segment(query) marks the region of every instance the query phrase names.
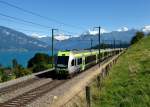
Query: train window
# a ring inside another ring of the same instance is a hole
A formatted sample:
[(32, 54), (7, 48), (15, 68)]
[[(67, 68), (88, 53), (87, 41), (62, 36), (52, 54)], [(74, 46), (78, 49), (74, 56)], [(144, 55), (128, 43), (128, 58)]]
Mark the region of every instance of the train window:
[(76, 66), (76, 58), (75, 61), (74, 65)]
[(96, 55), (91, 55), (93, 56), (89, 56), (85, 57), (85, 62), (86, 64), (96, 60)]
[(71, 63), (71, 66), (74, 66), (75, 64), (75, 60), (73, 59)]
[(78, 61), (78, 65), (82, 64), (82, 58), (79, 58)]
[(100, 53), (100, 56), (98, 53), (98, 59), (103, 57), (103, 53)]
[(58, 56), (57, 60), (57, 64), (68, 65), (69, 56)]

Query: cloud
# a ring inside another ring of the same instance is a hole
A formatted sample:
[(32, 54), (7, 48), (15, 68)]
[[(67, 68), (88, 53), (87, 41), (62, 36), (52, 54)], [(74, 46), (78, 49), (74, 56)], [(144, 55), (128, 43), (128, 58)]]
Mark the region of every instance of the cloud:
[[(100, 32), (97, 30), (89, 30), (85, 33), (84, 34), (96, 35)], [(106, 33), (108, 33), (108, 31), (104, 29), (102, 29), (100, 30), (101, 34)]]
[(150, 25), (146, 25), (148, 26), (144, 26), (141, 30), (146, 33), (149, 33), (150, 31)]
[(53, 37), (56, 39), (60, 41), (69, 39), (70, 37), (71, 36), (67, 36), (63, 34), (59, 34), (59, 35)]
[(38, 33), (32, 33), (31, 36), (35, 38), (39, 38), (48, 37), (46, 35), (42, 35)]
[(108, 33), (108, 31), (104, 29), (101, 29), (101, 33), (103, 34), (104, 33)]
[(123, 27), (116, 30), (119, 32), (124, 32), (130, 30), (126, 27)]
[(88, 34), (95, 35), (96, 35), (100, 32), (99, 31), (95, 30), (90, 30), (89, 29)]

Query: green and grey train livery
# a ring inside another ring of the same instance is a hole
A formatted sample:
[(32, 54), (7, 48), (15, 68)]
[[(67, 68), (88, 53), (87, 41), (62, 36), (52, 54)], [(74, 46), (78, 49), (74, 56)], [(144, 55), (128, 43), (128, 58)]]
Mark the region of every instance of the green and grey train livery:
[[(97, 50), (86, 50), (84, 51), (59, 51), (57, 56), (57, 60), (55, 66), (55, 70), (56, 74), (58, 74), (64, 76), (69, 76), (73, 74), (78, 73), (85, 70), (86, 69), (93, 65), (97, 64), (99, 61), (99, 51)], [(108, 57), (112, 56), (114, 52), (116, 53), (120, 51), (120, 49), (108, 49), (106, 50), (101, 50), (100, 55), (100, 60), (103, 60)]]

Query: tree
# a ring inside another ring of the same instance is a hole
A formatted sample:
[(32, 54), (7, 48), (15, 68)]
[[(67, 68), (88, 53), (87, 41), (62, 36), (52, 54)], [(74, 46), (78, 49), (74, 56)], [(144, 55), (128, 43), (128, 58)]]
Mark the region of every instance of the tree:
[(38, 72), (43, 70), (48, 69), (48, 66), (46, 66), (52, 62), (52, 56), (51, 58), (48, 54), (42, 53), (36, 53), (35, 56), (28, 61), (28, 66), (26, 67), (34, 69), (33, 70), (33, 72)]
[(33, 73), (28, 69), (26, 69), (20, 65), (18, 65), (17, 70), (14, 71), (15, 75), (17, 78), (20, 77)]
[(12, 65), (13, 69), (17, 68), (18, 64), (17, 60), (15, 59), (12, 60)]
[(1, 68), (0, 71), (0, 82), (8, 81), (9, 80), (9, 76), (7, 74), (4, 70), (4, 69)]
[(142, 32), (137, 32), (135, 36), (132, 38), (131, 43), (131, 44), (135, 44), (136, 43), (146, 35)]
[(13, 73), (17, 78), (20, 77), (33, 73), (29, 70), (24, 68), (22, 65), (18, 64), (17, 60), (15, 59), (13, 59), (12, 62), (12, 69)]
[(35, 65), (40, 64), (44, 63), (42, 64), (47, 64), (51, 62), (50, 59), (49, 55), (42, 53), (36, 53), (35, 56), (28, 61), (28, 68), (30, 68), (34, 66)]

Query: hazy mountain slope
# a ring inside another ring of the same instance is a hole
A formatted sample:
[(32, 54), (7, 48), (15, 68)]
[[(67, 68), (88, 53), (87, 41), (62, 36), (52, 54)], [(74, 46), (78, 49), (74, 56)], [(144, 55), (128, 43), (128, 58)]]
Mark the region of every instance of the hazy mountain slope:
[(29, 36), (28, 36), (25, 34), (14, 30), (6, 27), (0, 26), (0, 50), (13, 50), (11, 51), (18, 50), (44, 50), (48, 49), (48, 45), (45, 43)]

